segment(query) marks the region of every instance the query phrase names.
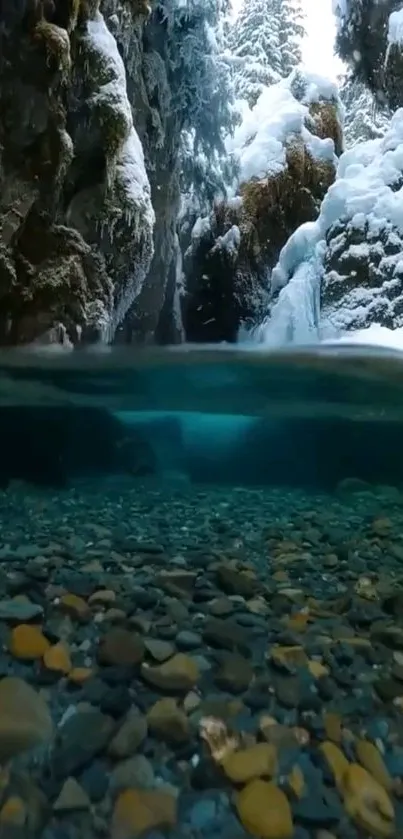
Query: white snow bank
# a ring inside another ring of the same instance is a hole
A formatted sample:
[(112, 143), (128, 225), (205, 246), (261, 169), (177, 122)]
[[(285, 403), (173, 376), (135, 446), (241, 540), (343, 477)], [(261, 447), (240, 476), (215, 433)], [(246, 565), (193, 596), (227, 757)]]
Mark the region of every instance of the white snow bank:
[(305, 89), (303, 101), (297, 101), (292, 92), (294, 74), (276, 84), (264, 89), (255, 106), (251, 110), (244, 101), (240, 106), (242, 121), (235, 131), (234, 136), (227, 139), (227, 151), (236, 157), (239, 164), (239, 180), (241, 184), (253, 178), (262, 178), (276, 175), (284, 169), (286, 164), (285, 145), (292, 135), (300, 136), (308, 149), (316, 159), (334, 160), (334, 144), (330, 138), (320, 139), (307, 128), (306, 123), (309, 118), (309, 106), (322, 100), (334, 102), (340, 109), (337, 86), (327, 79), (312, 73), (306, 73), (304, 77)]
[[(338, 338), (337, 343), (356, 343), (366, 345), (387, 347), (396, 349), (403, 350), (403, 326), (393, 330), (389, 329), (378, 324), (373, 324), (365, 329), (350, 332)], [(335, 343), (331, 339), (328, 341), (324, 341), (321, 343)]]
[[(303, 297), (300, 287), (301, 278), (312, 290), (312, 270), (316, 271), (316, 283), (319, 288), (324, 268), (324, 256), (337, 255), (339, 266), (344, 260), (379, 255), (379, 269), (384, 278), (379, 285), (357, 285), (345, 294), (340, 304), (330, 312), (330, 319), (322, 311), (322, 320), (317, 323), (317, 334), (334, 339), (359, 322), (376, 321), (378, 310), (393, 312), (393, 301), (401, 286), (403, 222), (403, 109), (399, 109), (392, 118), (390, 127), (384, 138), (360, 144), (346, 152), (340, 159), (337, 178), (326, 195), (317, 221), (300, 227), (290, 238), (282, 251), (273, 275), (274, 288), (286, 286), (281, 293), (269, 319), (264, 328), (267, 342), (275, 329), (274, 314), (277, 324), (280, 315), (285, 318), (290, 310), (290, 295)], [(326, 243), (326, 237), (331, 227), (341, 220), (341, 232)], [(343, 282), (343, 278), (333, 269), (329, 277), (333, 283)], [(358, 234), (358, 241), (349, 241), (348, 234), (354, 231)], [(300, 283), (291, 284), (297, 276)], [(387, 329), (381, 335), (386, 337)]]
[(388, 44), (394, 44), (403, 45), (403, 5), (402, 8), (398, 10), (391, 13), (389, 17), (388, 30)]

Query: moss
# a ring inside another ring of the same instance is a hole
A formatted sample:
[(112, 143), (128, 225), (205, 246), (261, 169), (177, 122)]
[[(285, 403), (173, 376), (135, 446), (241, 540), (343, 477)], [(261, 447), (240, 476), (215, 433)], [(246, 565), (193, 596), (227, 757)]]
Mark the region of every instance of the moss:
[(68, 77), (71, 67), (70, 42), (67, 31), (60, 27), (43, 19), (41, 19), (35, 26), (33, 32), (33, 40), (43, 46), (46, 52), (46, 60), (49, 67), (53, 62), (64, 78)]
[(331, 102), (324, 101), (311, 104), (309, 109), (311, 120), (309, 127), (316, 135), (322, 139), (331, 138), (334, 142), (336, 155), (340, 156), (343, 151), (344, 144), (343, 141), (343, 134), (339, 119), (336, 104)]
[(151, 14), (152, 10), (150, 0), (130, 0), (130, 4), (132, 12), (134, 16), (144, 17), (148, 18)]

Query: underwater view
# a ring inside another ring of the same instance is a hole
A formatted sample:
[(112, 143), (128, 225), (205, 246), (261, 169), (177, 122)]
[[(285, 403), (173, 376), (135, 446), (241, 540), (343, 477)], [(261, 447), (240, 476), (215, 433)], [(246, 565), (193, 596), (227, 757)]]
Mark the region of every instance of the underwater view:
[(0, 354), (0, 430), (4, 442), (0, 464), (0, 753), (2, 757), (0, 835), (7, 837), (93, 837), (165, 839), (289, 839), (351, 839), (402, 835), (403, 819), (403, 358), (398, 351), (340, 344), (274, 352), (186, 347), (180, 350), (59, 352), (14, 350)]
[(0, 839), (403, 839), (403, 0), (0, 0)]

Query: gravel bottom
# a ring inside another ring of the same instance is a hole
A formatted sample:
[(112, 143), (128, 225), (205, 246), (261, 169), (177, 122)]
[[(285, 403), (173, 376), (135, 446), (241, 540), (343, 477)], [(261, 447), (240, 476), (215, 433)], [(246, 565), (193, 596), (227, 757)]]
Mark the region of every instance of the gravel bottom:
[(345, 480), (332, 495), (290, 490), (175, 486), (109, 481), (57, 493), (16, 486), (0, 495), (0, 838), (89, 839), (93, 837), (164, 839), (235, 839), (256, 836), (266, 839), (356, 839), (403, 836), (403, 493), (393, 487), (372, 487)]

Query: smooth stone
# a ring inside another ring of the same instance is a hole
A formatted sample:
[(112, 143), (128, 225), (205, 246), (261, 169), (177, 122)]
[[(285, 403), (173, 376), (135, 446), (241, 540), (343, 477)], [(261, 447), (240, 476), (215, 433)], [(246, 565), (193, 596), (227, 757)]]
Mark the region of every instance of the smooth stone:
[(200, 831), (207, 830), (214, 822), (217, 816), (217, 803), (213, 799), (207, 798), (195, 803), (192, 808), (190, 814), (190, 822), (193, 829)]
[(106, 749), (114, 731), (115, 723), (111, 718), (94, 709), (95, 710), (79, 711), (68, 717), (63, 726), (59, 728), (53, 756), (53, 765), (55, 774), (59, 777), (74, 774), (85, 766), (97, 755)]
[(242, 789), (236, 800), (236, 808), (241, 822), (246, 830), (262, 839), (292, 839), (294, 831), (291, 809), (285, 794), (273, 783), (260, 780), (253, 780)]
[(27, 683), (18, 677), (6, 677), (0, 681), (0, 761), (6, 761), (20, 753), (50, 742), (53, 735), (53, 723), (48, 706), (44, 698)]
[(157, 662), (161, 663), (172, 657), (175, 653), (175, 646), (167, 641), (156, 639), (145, 639), (144, 643), (146, 650)]
[(100, 640), (98, 651), (98, 660), (101, 665), (112, 665), (133, 666), (138, 664), (143, 660), (145, 648), (144, 647), (144, 642), (140, 635), (122, 628), (116, 627), (108, 631)]
[(123, 759), (129, 757), (134, 754), (146, 738), (148, 729), (146, 717), (134, 708), (129, 714), (109, 744), (108, 748), (108, 752), (110, 756), (116, 759)]
[(218, 658), (219, 664), (219, 668), (214, 677), (215, 683), (222, 689), (234, 693), (240, 693), (246, 691), (252, 682), (254, 677), (254, 671), (249, 661), (240, 655), (235, 653), (227, 653), (223, 652)]
[(175, 642), (177, 646), (180, 650), (186, 651), (190, 651), (196, 649), (202, 645), (202, 637), (198, 633), (187, 630), (182, 630), (176, 635)]
[(142, 663), (141, 673), (145, 681), (154, 686), (162, 690), (185, 691), (187, 692), (196, 685), (200, 677), (200, 671), (195, 661), (190, 657), (184, 654), (179, 653), (172, 658), (158, 666), (151, 666), (146, 663)]
[(177, 801), (174, 795), (161, 791), (149, 791), (134, 789), (129, 789), (119, 795), (114, 808), (111, 830), (111, 839), (132, 839), (156, 828), (172, 828), (176, 825), (177, 817)]
[(74, 811), (88, 810), (92, 804), (87, 794), (74, 777), (68, 777), (64, 783), (60, 793), (53, 805), (53, 809), (55, 813), (68, 813)]
[(272, 744), (266, 743), (258, 743), (248, 748), (235, 751), (222, 761), (222, 766), (225, 773), (230, 780), (234, 783), (246, 783), (254, 779), (264, 777), (271, 778), (275, 775), (277, 768), (277, 753), (276, 749)]
[(12, 600), (4, 600), (0, 601), (0, 620), (11, 621), (16, 621), (22, 623), (29, 621), (43, 614), (43, 607), (37, 604), (26, 601)]
[(179, 708), (175, 699), (171, 698), (164, 698), (157, 701), (150, 709), (147, 714), (147, 720), (149, 728), (154, 734), (169, 743), (184, 743), (188, 741), (190, 736), (190, 728), (189, 721), (184, 711)]
[(143, 755), (136, 755), (126, 760), (121, 762), (115, 766), (111, 773), (110, 780), (110, 785), (113, 790), (121, 790), (133, 787), (144, 789), (150, 789), (155, 787), (155, 783), (154, 770), (150, 761)]

